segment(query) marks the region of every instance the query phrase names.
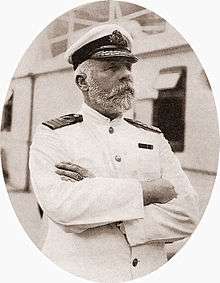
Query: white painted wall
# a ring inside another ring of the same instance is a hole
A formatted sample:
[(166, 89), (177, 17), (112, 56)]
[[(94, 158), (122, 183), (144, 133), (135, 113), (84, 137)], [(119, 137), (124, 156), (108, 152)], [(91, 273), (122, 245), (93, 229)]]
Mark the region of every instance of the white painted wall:
[[(203, 69), (197, 58), (193, 52), (185, 52), (187, 53), (182, 53), (144, 59), (140, 60), (134, 67), (134, 73), (138, 99), (146, 98), (155, 99), (157, 95), (157, 93), (152, 87), (161, 69), (176, 66), (187, 66), (186, 108), (185, 119), (185, 150), (181, 153), (176, 153), (182, 164), (182, 166), (189, 168), (216, 172), (218, 160), (218, 150), (219, 142), (217, 116), (214, 99), (211, 91), (201, 74)], [(137, 119), (150, 123), (152, 120), (152, 99), (147, 102), (138, 101), (137, 108)]]
[(73, 74), (70, 70), (66, 72), (47, 74), (48, 75), (41, 76), (36, 79), (34, 92), (35, 92), (34, 102), (34, 106), (33, 113), (34, 111), (33, 120), (33, 129), (35, 129), (37, 125), (49, 119), (55, 118), (65, 114), (74, 113), (78, 110), (82, 102), (82, 97), (78, 89), (74, 84)]
[(1, 131), (1, 147), (5, 150), (6, 154), (7, 165), (10, 176), (10, 185), (17, 190), (23, 190), (25, 186), (26, 174), (27, 163), (28, 149), (28, 137), (30, 126), (30, 110), (31, 88), (31, 81), (29, 77), (24, 79), (12, 80), (10, 87), (14, 92), (13, 109), (11, 131)]

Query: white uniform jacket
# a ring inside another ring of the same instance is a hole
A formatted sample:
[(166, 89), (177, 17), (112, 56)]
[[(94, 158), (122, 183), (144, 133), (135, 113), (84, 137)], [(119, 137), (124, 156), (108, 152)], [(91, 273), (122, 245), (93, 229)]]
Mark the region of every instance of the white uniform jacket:
[[(40, 204), (48, 218), (49, 225), (48, 232), (42, 251), (52, 260), (64, 269), (84, 278), (100, 282), (118, 282), (131, 280), (144, 275), (156, 269), (166, 262), (165, 243), (175, 241), (190, 236), (195, 227), (197, 219), (197, 196), (193, 190), (188, 179), (182, 170), (179, 162), (174, 155), (168, 143), (161, 133), (136, 127), (120, 118), (111, 121), (84, 104), (80, 112), (83, 116), (83, 121), (78, 123), (53, 130), (46, 126), (42, 125), (36, 131), (30, 152), (30, 165), (31, 179), (34, 191)], [(156, 179), (161, 177), (168, 180), (173, 184), (178, 195), (177, 199), (173, 200), (166, 204), (153, 204), (143, 207), (143, 192), (139, 181)], [(81, 181), (75, 182), (62, 181), (59, 175), (55, 173), (55, 164), (62, 161), (69, 161), (86, 168), (95, 173), (95, 178), (86, 178)], [(147, 145), (143, 148), (137, 145), (141, 143)], [(120, 228), (117, 223), (122, 221)]]

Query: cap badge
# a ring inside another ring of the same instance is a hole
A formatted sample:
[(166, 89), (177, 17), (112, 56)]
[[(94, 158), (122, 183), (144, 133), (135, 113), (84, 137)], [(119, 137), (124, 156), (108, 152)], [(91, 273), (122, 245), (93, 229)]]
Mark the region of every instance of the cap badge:
[(121, 33), (120, 31), (116, 30), (114, 31), (113, 31), (111, 35), (109, 37), (110, 42), (115, 45), (124, 48), (122, 47), (127, 47), (128, 45), (128, 43), (126, 39)]

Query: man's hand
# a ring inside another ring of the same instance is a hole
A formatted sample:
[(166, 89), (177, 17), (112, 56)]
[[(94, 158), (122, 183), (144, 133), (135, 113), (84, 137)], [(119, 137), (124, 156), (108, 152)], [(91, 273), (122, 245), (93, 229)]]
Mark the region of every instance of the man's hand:
[(62, 162), (55, 165), (56, 169), (57, 168), (55, 172), (56, 174), (60, 175), (62, 180), (67, 181), (75, 182), (76, 181), (80, 181), (84, 179), (85, 178), (89, 178), (96, 177), (90, 171), (78, 165), (74, 164), (70, 162)]
[(143, 189), (144, 205), (148, 205), (154, 203), (158, 203), (163, 204), (168, 202), (177, 197), (177, 193), (176, 193), (173, 185), (168, 181), (164, 179), (161, 178), (156, 180), (150, 181), (142, 181), (141, 184)]

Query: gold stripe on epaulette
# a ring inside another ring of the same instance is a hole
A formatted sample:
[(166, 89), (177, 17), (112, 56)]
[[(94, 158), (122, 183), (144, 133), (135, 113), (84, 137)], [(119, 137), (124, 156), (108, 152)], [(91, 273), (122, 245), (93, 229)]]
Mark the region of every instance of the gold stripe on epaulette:
[(54, 130), (60, 128), (80, 122), (84, 121), (82, 115), (76, 114), (67, 114), (69, 115), (65, 115), (58, 118), (52, 119), (46, 122), (43, 122), (42, 124), (49, 127), (49, 128)]
[(129, 118), (124, 118), (124, 120), (133, 125), (139, 128), (141, 128), (145, 130), (149, 130), (157, 133), (161, 133), (160, 129), (153, 126), (148, 126), (148, 125), (143, 123), (139, 121), (135, 121)]

